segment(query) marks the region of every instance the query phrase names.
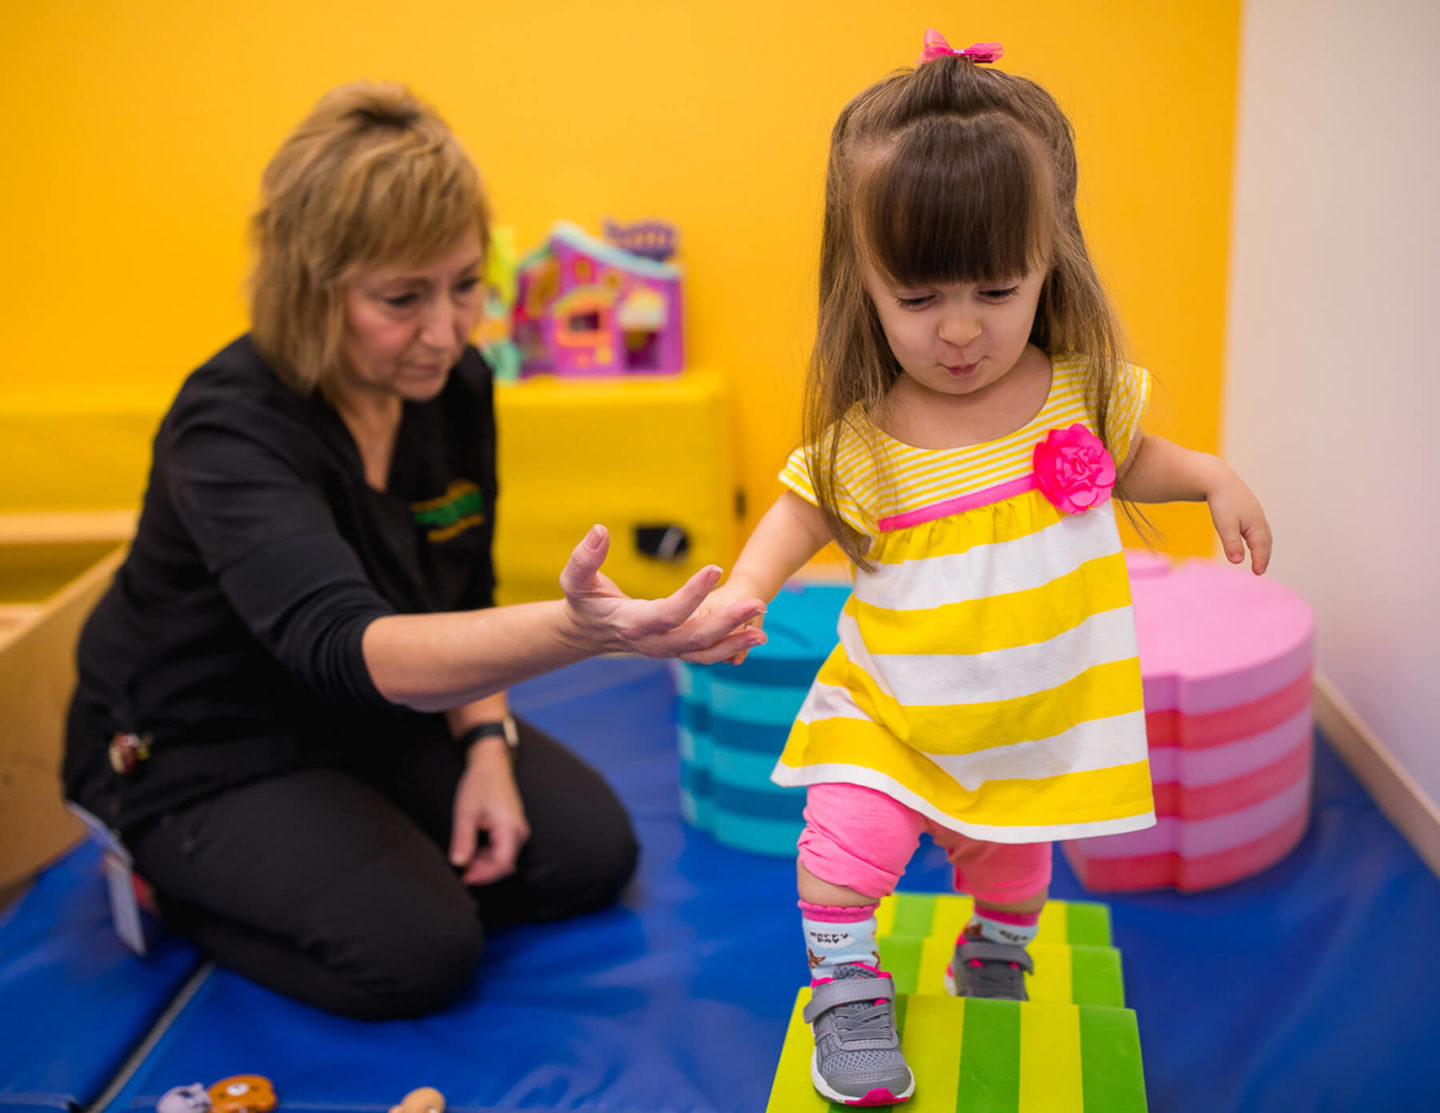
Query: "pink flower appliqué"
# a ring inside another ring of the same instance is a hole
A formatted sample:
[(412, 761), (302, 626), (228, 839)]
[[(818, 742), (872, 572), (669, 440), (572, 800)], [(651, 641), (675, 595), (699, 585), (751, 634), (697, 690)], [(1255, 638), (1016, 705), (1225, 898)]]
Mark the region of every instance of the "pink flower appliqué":
[(1033, 456), (1034, 473), (1039, 489), (1056, 508), (1067, 514), (1079, 513), (1102, 504), (1109, 498), (1116, 479), (1115, 462), (1101, 440), (1082, 424), (1077, 423), (1065, 429), (1050, 429), (1044, 440), (1035, 445)]

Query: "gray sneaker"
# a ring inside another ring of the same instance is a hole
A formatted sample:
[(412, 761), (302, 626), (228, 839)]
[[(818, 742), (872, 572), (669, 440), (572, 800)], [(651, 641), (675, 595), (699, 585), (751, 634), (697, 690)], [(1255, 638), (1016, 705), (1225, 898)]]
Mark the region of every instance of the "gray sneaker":
[(946, 972), (945, 985), (950, 995), (1023, 1001), (1029, 1000), (1025, 982), (1025, 973), (1034, 973), (1034, 963), (1026, 948), (1020, 945), (995, 943), (987, 940), (973, 940), (962, 936), (957, 943), (952, 961)]
[(914, 1079), (901, 1050), (894, 1017), (894, 985), (891, 976), (871, 966), (857, 963), (836, 967), (832, 978), (813, 983), (811, 999), (802, 1016), (813, 1028), (816, 1046), (812, 1060), (812, 1082), (819, 1093), (832, 1102), (854, 1106), (890, 1105), (908, 1100), (914, 1092)]

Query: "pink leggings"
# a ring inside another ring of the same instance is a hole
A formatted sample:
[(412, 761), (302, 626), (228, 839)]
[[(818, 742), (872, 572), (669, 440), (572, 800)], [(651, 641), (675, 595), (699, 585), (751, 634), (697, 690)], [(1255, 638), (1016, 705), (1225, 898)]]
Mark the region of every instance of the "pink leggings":
[(892, 892), (918, 846), (920, 833), (928, 831), (937, 844), (944, 847), (954, 871), (954, 887), (987, 904), (1004, 905), (1022, 902), (1046, 889), (1051, 879), (1051, 843), (1002, 844), (980, 841), (941, 826), (879, 791), (850, 784), (819, 784), (808, 787), (804, 816), (807, 822), (798, 842), (800, 864), (817, 878), (878, 899)]

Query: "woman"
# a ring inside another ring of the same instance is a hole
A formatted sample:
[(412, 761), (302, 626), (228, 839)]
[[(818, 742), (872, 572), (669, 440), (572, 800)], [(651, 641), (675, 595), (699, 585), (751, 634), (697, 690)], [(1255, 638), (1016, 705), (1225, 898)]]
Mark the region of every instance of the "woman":
[(598, 526), (581, 542), (561, 576), (562, 601), (492, 609), (491, 547), (497, 486), (490, 372), (468, 339), (477, 321), (489, 227), (479, 176), (442, 120), (401, 88), (360, 83), (331, 91), (282, 146), (264, 173), (249, 331), (190, 375), (161, 426), (134, 546), (82, 634), (65, 761), (66, 795), (119, 832), (170, 921), (228, 965), (273, 988), (333, 1012), (370, 1018), (416, 1015), (440, 1007), (465, 986), (482, 950), (482, 924), (564, 917), (608, 904), (632, 874), (637, 850), (627, 816), (599, 776), (553, 739), (508, 715), (503, 690), (516, 681), (609, 650), (717, 661), (756, 641), (757, 599), (701, 620), (689, 617), (719, 575), (707, 568), (667, 601), (630, 601), (599, 572), (608, 538)]

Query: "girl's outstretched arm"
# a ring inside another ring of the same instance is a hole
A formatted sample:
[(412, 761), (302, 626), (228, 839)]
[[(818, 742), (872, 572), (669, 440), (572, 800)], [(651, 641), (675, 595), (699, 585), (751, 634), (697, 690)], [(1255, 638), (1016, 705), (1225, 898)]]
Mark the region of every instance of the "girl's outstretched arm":
[(1242, 563), (1248, 545), (1253, 573), (1262, 575), (1269, 563), (1272, 546), (1271, 531), (1261, 504), (1237, 474), (1219, 457), (1185, 448), (1160, 437), (1137, 433), (1134, 444), (1119, 474), (1127, 498), (1138, 503), (1159, 503), (1175, 501), (1206, 501), (1226, 556), (1231, 563)]
[(758, 597), (767, 601), (773, 598), (787, 579), (791, 577), (827, 543), (829, 536), (819, 509), (792, 492), (784, 491), (767, 511), (755, 528), (739, 556), (725, 585), (727, 589), (742, 588), (742, 597)]
[[(712, 593), (696, 616), (703, 617), (711, 611), (745, 599), (758, 598), (767, 602), (773, 598), (788, 578), (792, 576), (828, 542), (829, 536), (819, 509), (792, 492), (785, 490), (766, 512), (748, 539), (726, 583)], [(742, 649), (729, 659), (737, 664), (744, 660), (748, 649)], [(763, 622), (763, 614), (750, 621), (758, 629)]]

